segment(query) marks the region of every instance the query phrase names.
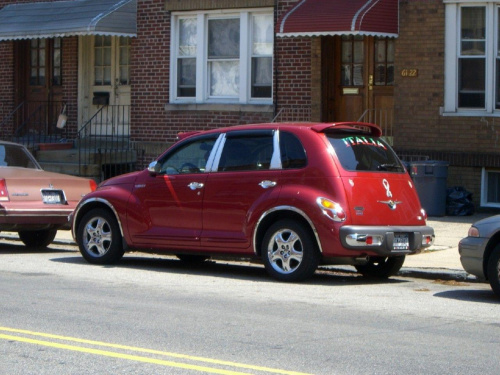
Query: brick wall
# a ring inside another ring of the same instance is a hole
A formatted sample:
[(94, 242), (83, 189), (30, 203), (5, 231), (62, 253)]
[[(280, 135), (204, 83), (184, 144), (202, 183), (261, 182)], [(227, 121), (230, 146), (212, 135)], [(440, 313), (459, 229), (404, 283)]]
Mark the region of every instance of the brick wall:
[[(424, 0), (418, 1), (400, 0), (400, 33), (396, 43), (395, 106), (394, 145), (400, 154), (416, 154), (427, 155), (431, 159), (448, 161), (450, 165), (447, 186), (462, 186), (472, 192), (476, 206), (480, 201), (480, 180), (482, 167), (500, 168), (500, 120), (493, 118), (440, 116), (440, 109), (444, 104), (444, 65), (445, 43), (444, 37), (445, 17), (445, 6), (441, 0)], [(401, 69), (418, 68), (418, 76), (414, 78), (401, 77)]]
[(74, 139), (78, 130), (77, 114), (78, 110), (77, 106), (78, 100), (78, 37), (70, 37), (62, 39), (62, 60), (62, 68), (63, 96), (62, 100), (67, 103), (67, 113), (68, 118), (66, 127), (68, 139)]
[(279, 117), (279, 121), (310, 121), (311, 117), (311, 78), (312, 38), (307, 38), (276, 38), (275, 41), (275, 100), (278, 113), (283, 114)]
[[(14, 101), (14, 85), (13, 72), (14, 68), (13, 51), (13, 44), (10, 42), (0, 42), (0, 122), (7, 117), (13, 109)], [(8, 127), (0, 129), (0, 136), (3, 138), (12, 131), (10, 124)]]

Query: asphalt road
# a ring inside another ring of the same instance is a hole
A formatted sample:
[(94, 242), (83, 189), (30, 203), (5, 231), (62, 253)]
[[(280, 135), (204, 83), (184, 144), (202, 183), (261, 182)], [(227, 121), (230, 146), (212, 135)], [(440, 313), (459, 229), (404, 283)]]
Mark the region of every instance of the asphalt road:
[(19, 242), (2, 240), (0, 247), (0, 374), (197, 374), (204, 373), (227, 374), (460, 374), (499, 374), (500, 303), (487, 284), (399, 277), (383, 282), (368, 281), (353, 273), (336, 270), (321, 270), (308, 282), (297, 284), (280, 283), (269, 279), (261, 266), (244, 263), (209, 262), (198, 266), (187, 266), (174, 258), (128, 253), (118, 265), (110, 267), (88, 265), (72, 245), (55, 245), (45, 251), (27, 250)]

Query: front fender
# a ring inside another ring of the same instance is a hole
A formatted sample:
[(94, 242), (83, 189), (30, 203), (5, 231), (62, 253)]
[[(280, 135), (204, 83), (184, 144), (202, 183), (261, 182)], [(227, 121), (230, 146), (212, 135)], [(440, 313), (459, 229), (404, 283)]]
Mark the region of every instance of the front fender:
[[(106, 187), (89, 194), (80, 201), (70, 218), (72, 225), (71, 229), (73, 238), (76, 242), (76, 235), (78, 227), (84, 215), (92, 209), (102, 207), (110, 210), (115, 217), (117, 221), (122, 238), (126, 238), (127, 232), (123, 224), (125, 217), (120, 216), (119, 212), (123, 213), (126, 212), (126, 201), (117, 200), (117, 195), (112, 187)], [(95, 194), (97, 192), (100, 194)]]

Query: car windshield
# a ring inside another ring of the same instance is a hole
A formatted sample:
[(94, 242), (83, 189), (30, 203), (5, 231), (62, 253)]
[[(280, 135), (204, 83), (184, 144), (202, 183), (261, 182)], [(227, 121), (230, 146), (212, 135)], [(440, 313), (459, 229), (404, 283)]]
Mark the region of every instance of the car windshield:
[(4, 144), (0, 144), (0, 167), (19, 167), (26, 168), (39, 169), (38, 165), (36, 165), (32, 158), (27, 153), (24, 148), (16, 145)]
[(328, 139), (332, 145), (343, 168), (349, 171), (381, 171), (401, 173), (405, 171), (403, 166), (394, 152), (386, 142), (380, 138), (363, 135), (341, 134), (327, 134)]

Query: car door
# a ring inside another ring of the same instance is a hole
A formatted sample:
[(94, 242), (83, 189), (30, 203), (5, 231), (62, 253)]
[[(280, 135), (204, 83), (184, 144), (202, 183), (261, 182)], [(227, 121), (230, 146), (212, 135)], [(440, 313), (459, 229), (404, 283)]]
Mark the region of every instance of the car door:
[(277, 137), (274, 130), (258, 130), (231, 131), (225, 134), (222, 149), (218, 152), (214, 162), (214, 171), (209, 174), (204, 195), (203, 228), (201, 241), (202, 247), (217, 251), (251, 252), (250, 246), (255, 222), (264, 211), (270, 207), (277, 199), (280, 187), (279, 182), (281, 167)]
[(141, 247), (147, 246), (172, 249), (195, 249), (199, 247), (202, 224), (202, 203), (204, 195), (204, 189), (208, 174), (206, 168), (208, 159), (219, 134), (211, 134), (194, 138), (181, 143), (176, 147), (158, 160), (155, 169), (156, 173), (145, 173), (142, 181), (137, 180), (133, 196), (138, 201), (134, 206), (140, 206), (142, 211), (141, 230), (131, 234), (134, 244)]

